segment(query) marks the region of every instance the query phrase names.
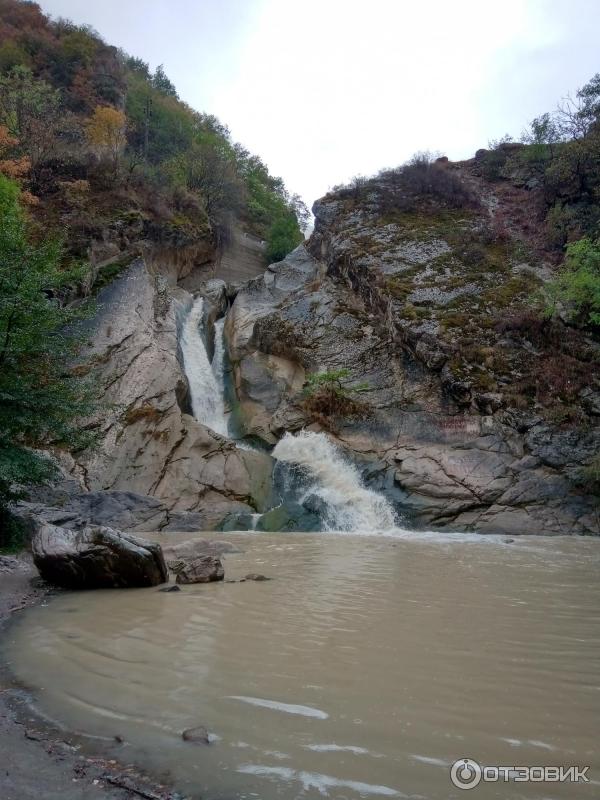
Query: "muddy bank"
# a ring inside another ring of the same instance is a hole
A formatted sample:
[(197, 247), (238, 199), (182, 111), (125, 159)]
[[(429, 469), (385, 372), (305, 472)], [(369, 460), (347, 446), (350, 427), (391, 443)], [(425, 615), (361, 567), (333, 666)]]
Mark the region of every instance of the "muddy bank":
[(61, 729), (41, 717), (32, 706), (32, 698), (24, 688), (16, 683), (4, 658), (4, 645), (11, 635), (11, 622), (20, 611), (32, 605), (43, 602), (54, 591), (40, 580), (28, 554), (21, 554), (16, 557), (0, 557), (0, 751), (2, 758), (0, 773), (0, 795), (3, 800), (99, 800), (129, 800), (136, 797), (151, 800), (183, 800), (183, 796), (168, 788), (168, 775), (162, 784), (143, 774), (127, 761), (127, 742), (94, 740)]

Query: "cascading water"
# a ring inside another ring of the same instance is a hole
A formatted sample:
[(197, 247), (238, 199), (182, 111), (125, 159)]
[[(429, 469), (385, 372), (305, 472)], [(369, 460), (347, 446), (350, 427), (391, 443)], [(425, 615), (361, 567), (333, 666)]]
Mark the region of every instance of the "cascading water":
[(212, 363), (212, 371), (215, 376), (219, 393), (223, 403), (225, 395), (225, 350), (224, 333), (225, 317), (221, 318), (214, 323), (214, 353)]
[[(396, 528), (395, 511), (386, 498), (365, 487), (355, 466), (351, 464), (325, 434), (304, 431), (295, 435), (287, 434), (279, 441), (272, 454), (279, 462), (298, 468), (288, 474), (289, 483), (283, 501), (298, 498), (299, 502), (318, 507), (318, 514), (326, 531), (386, 531)], [(203, 335), (204, 313), (204, 301), (202, 297), (196, 299), (184, 325), (181, 342), (185, 370), (189, 382), (193, 415), (202, 423), (223, 436), (229, 436), (229, 427), (225, 409), (225, 386), (224, 319), (217, 321), (214, 328), (215, 344), (212, 365), (209, 360)], [(256, 528), (261, 515), (253, 514), (251, 527)], [(238, 440), (237, 446), (248, 449)]]
[[(204, 340), (202, 335), (204, 304), (203, 298), (199, 297), (195, 301), (186, 319), (181, 338), (181, 346), (185, 370), (189, 384), (193, 414), (197, 420), (219, 434), (228, 436), (228, 424), (225, 412), (223, 394), (223, 352), (222, 327), (215, 331), (215, 355), (212, 366), (209, 360)], [(217, 321), (215, 328), (219, 325)]]
[(303, 431), (295, 435), (287, 433), (275, 447), (273, 454), (279, 461), (297, 465), (306, 473), (309, 483), (303, 499), (314, 496), (320, 501), (325, 529), (332, 531), (386, 531), (396, 527), (396, 516), (393, 508), (386, 498), (363, 486), (358, 469), (347, 460), (325, 434)]

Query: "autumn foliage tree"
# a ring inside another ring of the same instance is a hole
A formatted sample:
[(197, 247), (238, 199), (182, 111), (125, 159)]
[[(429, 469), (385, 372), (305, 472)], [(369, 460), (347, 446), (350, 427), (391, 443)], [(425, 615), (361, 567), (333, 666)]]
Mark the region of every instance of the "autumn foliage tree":
[(107, 106), (97, 106), (94, 111), (92, 117), (87, 120), (85, 126), (87, 139), (90, 144), (98, 153), (101, 158), (109, 161), (112, 166), (114, 174), (118, 173), (119, 159), (125, 147), (126, 141), (126, 117), (124, 113), (115, 108)]
[(0, 77), (0, 124), (6, 128), (10, 136), (16, 139), (22, 152), (29, 160), (34, 179), (41, 164), (54, 152), (56, 145), (56, 136), (60, 118), (60, 97), (58, 91), (44, 81), (34, 77), (30, 69), (22, 66), (18, 66), (11, 69), (8, 74)]

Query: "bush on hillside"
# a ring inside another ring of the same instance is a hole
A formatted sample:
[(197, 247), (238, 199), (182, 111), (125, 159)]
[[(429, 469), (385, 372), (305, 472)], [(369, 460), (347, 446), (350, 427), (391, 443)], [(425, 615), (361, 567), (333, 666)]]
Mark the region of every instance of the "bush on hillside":
[(564, 267), (550, 288), (554, 303), (548, 309), (549, 313), (553, 313), (556, 301), (563, 303), (572, 310), (572, 314), (575, 319), (585, 325), (600, 326), (600, 241), (594, 241), (588, 238), (583, 238), (568, 245)]

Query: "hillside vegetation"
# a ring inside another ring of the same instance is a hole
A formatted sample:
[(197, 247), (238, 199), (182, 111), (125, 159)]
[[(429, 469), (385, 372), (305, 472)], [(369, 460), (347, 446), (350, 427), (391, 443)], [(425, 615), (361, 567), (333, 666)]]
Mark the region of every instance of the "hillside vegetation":
[(302, 239), (300, 228), (306, 218), (306, 210), (298, 197), (289, 195), (281, 179), (271, 176), (262, 160), (231, 140), (228, 129), (214, 116), (194, 110), (178, 98), (177, 92), (161, 66), (152, 72), (146, 63), (106, 44), (93, 29), (63, 20), (50, 21), (35, 3), (12, 0), (0, 0), (0, 171), (20, 182), (37, 219), (65, 232), (70, 254), (85, 257), (90, 240), (106, 229), (136, 226), (146, 237), (159, 241), (185, 244), (210, 237), (217, 245), (226, 239), (232, 220), (239, 220), (246, 230), (267, 241), (270, 257), (282, 257)]

